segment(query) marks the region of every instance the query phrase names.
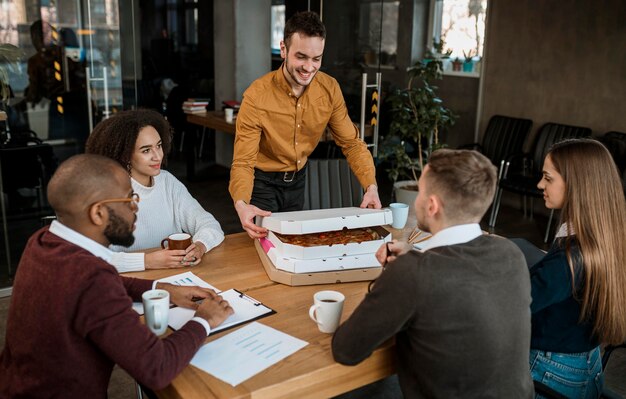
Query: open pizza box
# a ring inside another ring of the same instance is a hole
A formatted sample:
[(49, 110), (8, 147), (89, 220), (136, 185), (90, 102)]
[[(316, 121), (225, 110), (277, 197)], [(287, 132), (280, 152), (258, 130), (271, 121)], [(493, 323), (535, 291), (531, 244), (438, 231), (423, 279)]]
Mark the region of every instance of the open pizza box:
[(256, 250), (268, 276), (272, 281), (291, 286), (298, 286), (324, 284), (333, 284), (346, 282), (367, 281), (376, 279), (382, 271), (382, 266), (367, 268), (310, 273), (294, 273), (277, 269), (269, 258), (262, 245), (261, 240), (269, 241), (266, 238), (259, 240), (254, 240)]
[[(259, 241), (257, 249), (261, 258), (266, 260), (274, 270), (294, 274), (307, 274), (305, 281), (315, 280), (304, 284), (334, 283), (338, 281), (354, 281), (369, 280), (377, 276), (381, 267), (374, 254), (382, 244), (391, 241), (391, 233), (381, 226), (392, 222), (391, 212), (387, 210), (380, 210), (356, 208), (336, 208), (333, 209), (276, 213), (259, 220), (259, 224), (269, 230), (268, 237)], [(367, 237), (363, 241), (352, 229), (362, 229), (361, 233)], [(347, 273), (353, 271), (357, 273), (338, 275), (334, 273)], [(267, 266), (268, 276), (273, 279)], [(363, 273), (367, 269), (372, 269), (372, 272)], [(326, 276), (319, 276), (330, 273)]]
[[(276, 257), (289, 258), (304, 260), (325, 259), (326, 265), (334, 258), (343, 260), (336, 263), (337, 269), (346, 264), (345, 258), (358, 255), (372, 254), (376, 252), (381, 245), (391, 240), (391, 233), (380, 226), (392, 224), (392, 215), (390, 209), (371, 209), (351, 207), (343, 208), (275, 213), (268, 217), (260, 218), (259, 224), (269, 230), (267, 238), (276, 250)], [(284, 242), (276, 233), (286, 236), (291, 236), (327, 232), (346, 232), (336, 234), (338, 241), (323, 245), (309, 245), (305, 246)], [(364, 227), (373, 232), (378, 238), (357, 242), (351, 241), (347, 229), (363, 229)]]

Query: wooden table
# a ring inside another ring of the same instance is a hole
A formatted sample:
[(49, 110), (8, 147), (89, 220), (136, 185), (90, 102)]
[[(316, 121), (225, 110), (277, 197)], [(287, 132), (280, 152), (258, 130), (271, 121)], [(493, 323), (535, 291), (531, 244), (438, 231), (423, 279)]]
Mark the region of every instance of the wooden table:
[(224, 115), (224, 111), (208, 111), (203, 114), (187, 114), (187, 122), (201, 126), (205, 128), (221, 131), (232, 134), (235, 134), (235, 123), (229, 123), (225, 121)]
[[(191, 271), (209, 283), (223, 290), (234, 288), (244, 292), (274, 309), (277, 313), (259, 320), (264, 324), (308, 342), (306, 347), (253, 377), (234, 387), (192, 366), (188, 366), (167, 388), (156, 393), (159, 398), (299, 398), (330, 397), (382, 379), (395, 372), (394, 344), (391, 340), (379, 348), (368, 359), (356, 366), (343, 366), (333, 360), (331, 350), (332, 335), (321, 333), (313, 321), (309, 319), (308, 310), (313, 301), (313, 293), (325, 289), (341, 291), (346, 297), (342, 321), (346, 320), (365, 296), (368, 283), (364, 282), (311, 286), (291, 287), (275, 283), (267, 278), (251, 239), (244, 233), (227, 235), (222, 244), (204, 256), (200, 265), (189, 268), (162, 270), (153, 270), (133, 274), (129, 276), (156, 279), (187, 271)], [(213, 341), (231, 330), (207, 338), (207, 342)]]

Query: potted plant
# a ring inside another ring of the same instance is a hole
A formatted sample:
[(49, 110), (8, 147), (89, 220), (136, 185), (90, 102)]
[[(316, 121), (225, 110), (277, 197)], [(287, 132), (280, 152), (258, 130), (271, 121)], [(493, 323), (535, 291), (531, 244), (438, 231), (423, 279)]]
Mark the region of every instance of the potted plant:
[[(388, 134), (381, 138), (379, 149), (379, 161), (388, 162), (388, 176), (393, 181), (396, 195), (396, 200), (400, 202), (411, 203), (417, 193), (417, 181), (425, 162), (432, 151), (444, 146), (439, 142), (439, 132), (443, 129), (453, 125), (457, 116), (449, 109), (443, 105), (443, 101), (437, 95), (437, 87), (432, 84), (434, 80), (442, 78), (442, 59), (429, 59), (428, 63), (420, 60), (408, 70), (408, 83), (406, 88), (396, 90), (387, 98), (391, 119)], [(409, 197), (400, 199), (399, 195), (404, 196), (403, 189), (411, 190), (414, 194)], [(400, 182), (400, 178), (408, 178), (408, 182)]]
[(460, 58), (456, 57), (452, 62), (453, 71), (461, 71), (463, 66), (463, 62)]
[(467, 54), (464, 50), (463, 52), (465, 59), (463, 65), (463, 72), (473, 72), (473, 52), (471, 49)]

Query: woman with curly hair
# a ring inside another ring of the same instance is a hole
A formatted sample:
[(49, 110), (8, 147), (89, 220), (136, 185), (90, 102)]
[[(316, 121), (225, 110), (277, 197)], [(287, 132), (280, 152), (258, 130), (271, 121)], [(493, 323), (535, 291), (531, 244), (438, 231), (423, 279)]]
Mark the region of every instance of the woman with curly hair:
[[(161, 168), (165, 161), (165, 155), (169, 152), (171, 141), (171, 130), (167, 121), (157, 112), (145, 109), (120, 112), (99, 123), (92, 132), (86, 144), (86, 152), (106, 156), (119, 162), (129, 172), (133, 189), (140, 197), (140, 202), (136, 225), (134, 245), (127, 247), (111, 246), (112, 251), (119, 251), (114, 257), (112, 263), (119, 272), (140, 271), (146, 269), (173, 268), (198, 264), (205, 253), (221, 243), (225, 236), (217, 220), (201, 206), (190, 194), (184, 185), (174, 176)], [(159, 247), (161, 240), (172, 233), (185, 232), (191, 235), (193, 243), (184, 250), (158, 250), (150, 253), (132, 252), (138, 250)]]
[(530, 360), (532, 378), (545, 384), (569, 398), (597, 398), (602, 391), (603, 381), (600, 352), (600, 344), (620, 344), (626, 340), (626, 231), (626, 204), (617, 168), (607, 149), (599, 142), (587, 138), (561, 142), (553, 146), (544, 161), (543, 176), (538, 186), (543, 191), (546, 208), (561, 210), (561, 224), (552, 247), (542, 260), (530, 268), (532, 293), (532, 328)]

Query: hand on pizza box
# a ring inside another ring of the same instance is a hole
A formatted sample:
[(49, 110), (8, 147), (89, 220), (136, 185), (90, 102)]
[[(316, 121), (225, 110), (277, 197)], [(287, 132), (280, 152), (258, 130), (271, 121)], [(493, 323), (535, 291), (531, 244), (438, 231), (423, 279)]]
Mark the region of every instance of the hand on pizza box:
[(254, 221), (255, 217), (258, 216), (266, 217), (271, 215), (271, 212), (262, 210), (255, 206), (248, 204), (241, 200), (236, 202), (235, 207), (241, 222), (243, 228), (251, 238), (255, 239), (262, 238), (267, 236), (267, 229), (263, 227), (256, 225)]
[(378, 193), (377, 186), (372, 184), (367, 189), (363, 197), (363, 200), (360, 206), (362, 208), (366, 208), (381, 209), (382, 205)]

